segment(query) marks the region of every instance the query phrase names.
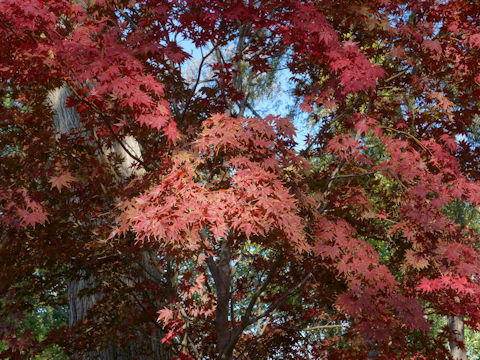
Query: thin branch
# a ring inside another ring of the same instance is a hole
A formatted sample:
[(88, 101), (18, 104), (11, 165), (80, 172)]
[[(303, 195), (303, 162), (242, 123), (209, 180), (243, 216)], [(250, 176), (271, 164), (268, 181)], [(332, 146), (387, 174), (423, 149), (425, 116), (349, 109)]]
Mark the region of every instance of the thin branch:
[(240, 325), (233, 327), (232, 335), (230, 339), (229, 344), (223, 352), (223, 353), (227, 353), (232, 350), (245, 328), (261, 318), (261, 316), (257, 316), (255, 321), (252, 322), (250, 316), (252, 312), (254, 306), (258, 298), (265, 289), (270, 282), (273, 277), (282, 257), (278, 256), (276, 260), (273, 264), (268, 273), (267, 278), (260, 287), (258, 287), (252, 296), (242, 318)]
[[(136, 296), (135, 292), (131, 292), (131, 294), (133, 298), (137, 304), (144, 312), (148, 314), (148, 311), (137, 296)], [(123, 281), (120, 277), (116, 279), (125, 286), (129, 288), (132, 288), (132, 286)], [(153, 322), (157, 328), (162, 329), (163, 331), (163, 327), (155, 320), (150, 320), (150, 322)], [(151, 306), (155, 304), (152, 304), (149, 300)]]
[(241, 331), (243, 331), (245, 327), (249, 325), (249, 321), (251, 313), (259, 296), (261, 295), (268, 285), (272, 279), (281, 260), (281, 256), (278, 256), (276, 260), (272, 265), (270, 269), (266, 279), (256, 290), (253, 294), (247, 307), (242, 318), (241, 325)]
[(237, 358), (235, 359), (245, 358), (245, 354), (253, 344), (257, 343), (261, 338), (265, 337), (272, 332), (276, 330), (282, 328), (280, 327), (273, 327), (266, 332), (265, 332), (259, 336), (250, 340), (239, 355), (235, 357)]
[[(310, 141), (305, 149), (301, 150), (300, 153), (301, 156), (306, 156), (311, 149), (313, 145), (317, 144), (316, 143), (319, 139), (323, 132), (319, 131), (313, 140)], [(343, 117), (347, 115), (344, 113), (341, 114), (337, 115), (336, 117), (331, 120), (331, 122), (334, 122), (341, 119)]]
[(232, 267), (232, 278), (235, 274), (237, 270), (238, 266), (238, 265), (242, 260), (244, 256), (242, 249), (235, 265), (235, 266)]
[(192, 89), (192, 94), (189, 98), (185, 106), (182, 116), (182, 121), (184, 120), (187, 112), (192, 100), (195, 95), (198, 84), (199, 85), (203, 66), (206, 59), (217, 49), (218, 45), (214, 45), (210, 51), (205, 55), (203, 55), (203, 51), (201, 47), (200, 49), (202, 56), (201, 62), (200, 62), (198, 71), (196, 81)]
[(133, 19), (127, 13), (123, 12), (121, 15), (123, 16), (132, 27), (133, 28), (136, 30), (140, 30), (139, 26), (135, 23)]
[(301, 331), (310, 331), (322, 329), (336, 328), (340, 328), (344, 327), (344, 325), (338, 324), (326, 324), (328, 325), (323, 325), (315, 326), (307, 328), (301, 329)]
[[(222, 66), (222, 67), (226, 74), (228, 71), (225, 65), (226, 63), (222, 53), (220, 49), (216, 47), (215, 52), (217, 59)], [(233, 105), (230, 99), (226, 96), (225, 92), (222, 92), (229, 109), (228, 111), (229, 111), (228, 115), (230, 116), (232, 112), (233, 108)]]
[(296, 291), (300, 288), (313, 276), (312, 273), (308, 273), (304, 279), (294, 287), (291, 289), (267, 308), (261, 315), (255, 317), (248, 322), (248, 326), (254, 323), (260, 319), (265, 317), (267, 316), (274, 310), (290, 297)]
[[(333, 182), (337, 176), (338, 172), (339, 172), (346, 162), (346, 158), (343, 158), (334, 170), (329, 178), (326, 183), (323, 190), (323, 197), (325, 198)], [(325, 201), (321, 208), (320, 205), (317, 209), (322, 213), (325, 209), (329, 201)], [(361, 133), (359, 129), (356, 133), (355, 137), (355, 141), (358, 141), (361, 135)]]
[(275, 311), (273, 311), (270, 315), (265, 321), (259, 334), (260, 335), (262, 335), (265, 331), (267, 327), (270, 322)]
[(198, 351), (195, 345), (188, 335), (187, 334), (187, 338), (188, 344), (194, 353), (196, 358), (196, 359), (200, 360), (201, 358), (201, 356)]
[(416, 137), (409, 133), (404, 131), (387, 126), (380, 125), (379, 127), (387, 130), (399, 133), (411, 138), (418, 145), (424, 150), (430, 154), (431, 154), (431, 151), (422, 144), (421, 141), (416, 138)]
[(235, 52), (235, 56), (238, 59), (234, 63), (234, 68), (236, 72), (233, 79), (233, 85), (236, 91), (242, 92), (242, 79), (240, 75), (240, 71), (241, 55), (246, 47), (246, 41), (247, 35), (250, 30), (252, 26), (251, 24), (247, 25), (241, 26), (238, 40)]
[(145, 264), (142, 263), (141, 260), (137, 260), (135, 257), (133, 260), (138, 267), (139, 265), (140, 270), (142, 270), (144, 274), (143, 275), (144, 278), (150, 281), (154, 280), (156, 285), (164, 285), (163, 278), (161, 277), (157, 267), (154, 267), (155, 270), (157, 270), (157, 274), (153, 274), (152, 271), (148, 270)]
[(400, 71), (401, 72), (395, 74), (388, 78), (382, 81), (385, 82), (389, 82), (402, 75), (406, 73), (409, 69), (407, 69)]
[(112, 126), (107, 117), (101, 110), (97, 109), (95, 105), (86, 100), (81, 96), (78, 93), (71, 84), (67, 84), (69, 88), (77, 98), (91, 108), (94, 112), (98, 114), (109, 130), (115, 139), (126, 153), (135, 161), (146, 169), (148, 168), (147, 164), (146, 164), (139, 158), (133, 154), (129, 150), (114, 131)]
[(107, 165), (108, 165), (111, 172), (117, 182), (120, 182), (121, 180), (120, 176), (117, 173), (115, 169), (109, 160), (104, 151), (100, 142), (95, 128), (94, 127), (92, 131), (94, 138), (94, 140), (98, 148), (103, 159)]
[(258, 118), (262, 118), (261, 115), (256, 112), (250, 104), (250, 103), (247, 102), (246, 105), (248, 109), (252, 112), (254, 116)]
[(207, 265), (211, 273), (215, 283), (218, 283), (219, 279), (219, 271), (217, 266), (212, 256), (211, 256), (206, 259), (206, 261)]
[(344, 178), (348, 178), (357, 177), (367, 176), (379, 173), (380, 172), (389, 171), (389, 168), (385, 168), (387, 169), (381, 169), (373, 171), (363, 172), (365, 173), (353, 174), (345, 174), (337, 175), (333, 180)]

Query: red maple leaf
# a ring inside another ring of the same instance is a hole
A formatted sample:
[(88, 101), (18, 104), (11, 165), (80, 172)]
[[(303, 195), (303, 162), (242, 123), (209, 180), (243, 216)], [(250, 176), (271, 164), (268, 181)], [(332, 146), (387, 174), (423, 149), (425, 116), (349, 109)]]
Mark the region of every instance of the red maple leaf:
[(70, 171), (65, 171), (67, 172), (64, 172), (60, 175), (51, 177), (49, 181), (51, 184), (51, 188), (52, 188), (56, 187), (59, 192), (64, 187), (68, 189), (70, 189), (70, 183), (76, 181), (77, 179), (71, 175)]
[(167, 308), (163, 308), (157, 312), (159, 314), (157, 318), (157, 321), (162, 323), (166, 325), (167, 324), (173, 319), (174, 315), (174, 314), (173, 310)]

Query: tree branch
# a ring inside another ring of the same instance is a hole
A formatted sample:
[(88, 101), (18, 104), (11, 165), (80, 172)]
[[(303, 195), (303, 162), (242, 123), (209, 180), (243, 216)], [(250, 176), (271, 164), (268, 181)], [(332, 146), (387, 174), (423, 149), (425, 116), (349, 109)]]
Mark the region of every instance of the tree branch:
[(258, 298), (263, 292), (266, 288), (272, 279), (279, 264), (281, 259), (280, 254), (272, 265), (270, 269), (266, 279), (261, 286), (257, 287), (256, 291), (254, 292), (246, 309), (242, 318), (241, 325), (241, 331), (243, 331), (245, 327), (249, 325), (249, 321), (251, 313), (256, 302)]
[(130, 152), (130, 151), (125, 145), (114, 131), (112, 126), (107, 117), (101, 110), (97, 109), (95, 105), (86, 100), (81, 96), (78, 93), (71, 84), (67, 84), (69, 88), (75, 96), (89, 107), (96, 113), (98, 114), (111, 133), (115, 139), (126, 153), (135, 161), (146, 169), (148, 168), (147, 164), (146, 164), (139, 158), (135, 155)]
[(256, 112), (250, 104), (250, 103), (247, 102), (246, 105), (248, 109), (252, 112), (254, 116), (258, 118), (262, 118), (261, 115)]
[(313, 276), (312, 273), (308, 273), (304, 279), (294, 287), (291, 289), (281, 297), (278, 299), (271, 305), (260, 315), (253, 318), (249, 320), (248, 325), (250, 325), (254, 323), (260, 319), (266, 317), (286, 300), (296, 291), (300, 288)]
[[(333, 182), (337, 176), (338, 172), (339, 172), (346, 162), (346, 158), (343, 158), (334, 170), (329, 178), (326, 183), (323, 190), (323, 197), (325, 198)], [(325, 201), (321, 208), (320, 205), (317, 209), (322, 213), (325, 209), (328, 203), (329, 202)], [(355, 137), (355, 141), (359, 140), (361, 133), (359, 129), (356, 133)]]
[(358, 177), (367, 176), (379, 173), (380, 172), (386, 172), (390, 170), (391, 169), (387, 168), (385, 169), (380, 169), (373, 171), (368, 171), (363, 173), (355, 174), (343, 174), (335, 176), (335, 177), (333, 180), (344, 178), (349, 178)]
[(203, 55), (203, 51), (201, 47), (200, 50), (202, 54), (202, 58), (200, 63), (198, 71), (196, 81), (192, 89), (192, 94), (187, 101), (182, 116), (182, 121), (184, 120), (189, 107), (194, 96), (198, 85), (199, 85), (201, 76), (201, 73), (205, 60), (217, 49), (218, 45), (214, 45), (210, 51), (205, 55)]

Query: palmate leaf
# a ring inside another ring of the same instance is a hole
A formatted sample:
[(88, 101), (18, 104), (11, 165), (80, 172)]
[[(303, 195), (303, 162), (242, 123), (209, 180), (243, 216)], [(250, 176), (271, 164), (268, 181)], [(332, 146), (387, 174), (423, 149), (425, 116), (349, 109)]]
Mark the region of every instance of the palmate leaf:
[[(37, 298), (48, 307), (61, 300), (71, 306), (91, 300), (93, 304), (72, 328), (50, 332), (47, 342), (61, 344), (75, 357), (106, 356), (122, 348), (139, 349), (161, 343), (169, 358), (284, 359), (448, 358), (448, 331), (430, 331), (427, 313), (464, 317), (472, 328), (480, 323), (478, 235), (466, 209), (480, 206), (479, 157), (474, 126), (479, 114), (479, 4), (471, 1), (279, 1), (110, 1), (8, 0), (0, 1), (0, 97), (5, 105), (0, 112), (0, 286), (2, 315), (0, 326), (3, 356), (32, 358), (41, 350), (34, 335), (16, 328), (17, 316), (29, 313)], [(285, 92), (296, 112), (307, 110), (308, 122), (315, 125), (305, 146), (298, 139), (291, 119), (274, 115), (260, 116), (255, 109), (265, 92), (277, 98), (271, 79), (286, 67), (293, 86)], [(66, 296), (66, 289), (88, 275), (95, 285), (86, 296)], [(58, 132), (58, 118), (71, 116), (68, 130)], [(52, 97), (63, 89), (67, 99)], [(185, 66), (191, 66), (193, 76), (186, 76)]]

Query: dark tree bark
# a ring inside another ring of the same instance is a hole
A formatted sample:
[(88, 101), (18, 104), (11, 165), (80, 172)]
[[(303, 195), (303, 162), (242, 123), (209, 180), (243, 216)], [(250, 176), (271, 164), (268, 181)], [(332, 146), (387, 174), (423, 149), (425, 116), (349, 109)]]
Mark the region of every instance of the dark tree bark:
[(231, 252), (226, 240), (222, 245), (218, 262), (216, 264), (212, 257), (206, 260), (214, 280), (217, 291), (217, 300), (215, 324), (216, 330), (218, 360), (231, 360), (233, 357), (233, 349), (231, 346), (232, 336), (232, 332), (230, 328), (229, 314), (231, 297), (231, 284), (232, 280), (231, 257)]

